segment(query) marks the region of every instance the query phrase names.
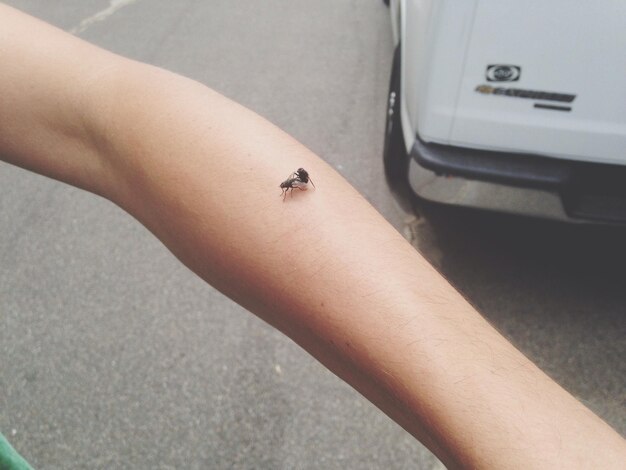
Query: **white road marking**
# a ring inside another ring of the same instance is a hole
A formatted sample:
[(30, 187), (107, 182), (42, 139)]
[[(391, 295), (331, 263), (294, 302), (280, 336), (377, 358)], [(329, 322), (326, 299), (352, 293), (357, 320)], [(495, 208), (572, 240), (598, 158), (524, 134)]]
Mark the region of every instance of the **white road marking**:
[(97, 13), (82, 20), (80, 24), (68, 31), (72, 34), (78, 34), (84, 31), (93, 24), (105, 20), (112, 15), (118, 10), (122, 8), (138, 1), (139, 0), (110, 0), (107, 8), (98, 12)]

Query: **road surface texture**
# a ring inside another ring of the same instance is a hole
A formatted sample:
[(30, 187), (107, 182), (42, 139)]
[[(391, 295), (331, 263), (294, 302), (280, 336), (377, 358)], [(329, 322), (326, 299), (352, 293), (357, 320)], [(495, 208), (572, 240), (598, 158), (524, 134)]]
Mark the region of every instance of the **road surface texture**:
[[(37, 469), (175, 468), (292, 469), (433, 469), (442, 467), (420, 444), (289, 340), (212, 289), (183, 267), (151, 234), (124, 212), (99, 197), (4, 164), (0, 166), (0, 429)], [(395, 204), (384, 181), (381, 159), (386, 94), (392, 47), (387, 8), (379, 0), (239, 0), (65, 0), (11, 0), (6, 2), (114, 52), (178, 72), (200, 81), (265, 116), (327, 160), (352, 183), (507, 336), (546, 371), (619, 430), (626, 433), (625, 389), (626, 385), (626, 284), (623, 230), (583, 228), (465, 212), (429, 208), (430, 218), (408, 218)]]

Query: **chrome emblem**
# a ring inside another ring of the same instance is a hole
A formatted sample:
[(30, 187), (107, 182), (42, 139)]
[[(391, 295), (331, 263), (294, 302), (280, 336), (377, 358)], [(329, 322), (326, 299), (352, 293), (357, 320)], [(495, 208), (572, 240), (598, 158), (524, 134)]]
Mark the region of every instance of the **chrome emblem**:
[(486, 70), (486, 77), (487, 81), (496, 82), (507, 82), (516, 81), (520, 79), (521, 73), (521, 67), (517, 66), (509, 65), (489, 65)]

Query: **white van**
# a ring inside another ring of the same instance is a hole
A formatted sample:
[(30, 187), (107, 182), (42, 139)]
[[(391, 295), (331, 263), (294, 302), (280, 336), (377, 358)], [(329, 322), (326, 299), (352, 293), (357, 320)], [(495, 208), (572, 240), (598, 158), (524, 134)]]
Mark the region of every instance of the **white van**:
[(626, 0), (573, 1), (569, 0), (389, 0), (395, 49), (390, 86), (384, 156), (387, 178), (394, 185), (408, 181), (411, 190), (421, 198), (442, 203), (566, 220), (617, 223), (626, 223)]

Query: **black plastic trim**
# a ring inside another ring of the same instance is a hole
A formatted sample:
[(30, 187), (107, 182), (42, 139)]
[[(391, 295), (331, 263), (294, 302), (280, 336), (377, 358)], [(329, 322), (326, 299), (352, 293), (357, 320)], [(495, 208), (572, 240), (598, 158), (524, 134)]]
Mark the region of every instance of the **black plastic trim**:
[(566, 213), (573, 218), (598, 222), (626, 224), (626, 165), (581, 162), (534, 155), (481, 150), (424, 142), (417, 137), (410, 155), (419, 165), (438, 174), (463, 177), (467, 179), (533, 189), (553, 190), (560, 195)]
[(562, 161), (533, 155), (481, 150), (431, 143), (426, 143), (417, 138), (411, 152), (411, 156), (423, 167), (437, 173), (459, 176), (476, 180), (525, 187), (552, 189), (560, 187), (567, 183), (571, 176), (571, 167)]

